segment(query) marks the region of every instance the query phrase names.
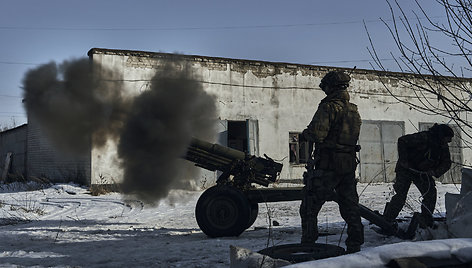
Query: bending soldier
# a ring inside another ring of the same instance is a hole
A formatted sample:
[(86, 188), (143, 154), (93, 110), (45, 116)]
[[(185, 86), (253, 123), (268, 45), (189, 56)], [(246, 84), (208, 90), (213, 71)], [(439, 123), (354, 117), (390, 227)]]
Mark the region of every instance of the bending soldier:
[(320, 87), (327, 95), (320, 103), (309, 125), (302, 133), (307, 140), (315, 143), (314, 160), (314, 170), (308, 165), (304, 177), (305, 186), (303, 190), (304, 197), (301, 204), (300, 212), (302, 227), (302, 244), (314, 244), (318, 237), (317, 222), (317, 216), (323, 204), (328, 200), (332, 200), (335, 193), (339, 206), (341, 215), (348, 225), (346, 244), (348, 253), (359, 251), (363, 242), (363, 227), (361, 220), (358, 203), (359, 200), (356, 187), (355, 172), (357, 164), (356, 152), (360, 149), (357, 145), (361, 124), (361, 120), (356, 105), (349, 103), (350, 96), (346, 90), (349, 85), (350, 77), (343, 72), (333, 71), (326, 74), (321, 82)]
[(421, 227), (430, 227), (434, 224), (432, 214), (436, 205), (437, 192), (433, 176), (438, 178), (448, 171), (451, 166), (450, 154), (448, 144), (452, 139), (454, 132), (448, 125), (442, 124), (434, 124), (429, 130), (403, 136), (398, 139), (398, 154), (399, 158), (395, 169), (396, 177), (394, 185), (395, 194), (385, 208), (384, 217), (387, 221), (394, 223), (397, 216), (404, 206), (409, 188), (412, 181), (421, 193), (423, 198), (421, 207), (420, 222)]

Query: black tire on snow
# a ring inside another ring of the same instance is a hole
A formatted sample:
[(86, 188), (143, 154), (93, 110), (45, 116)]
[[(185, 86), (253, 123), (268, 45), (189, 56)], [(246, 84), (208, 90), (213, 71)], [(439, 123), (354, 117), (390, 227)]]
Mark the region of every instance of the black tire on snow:
[(257, 218), (259, 210), (258, 203), (252, 203), (250, 204), (251, 208), (251, 212), (248, 224), (246, 229), (251, 227), (254, 223)]
[(238, 236), (247, 228), (251, 218), (251, 205), (244, 193), (234, 187), (217, 185), (206, 190), (200, 197), (196, 205), (196, 220), (201, 230), (210, 237)]
[(276, 259), (281, 259), (286, 260), (293, 263), (297, 263), (327, 258), (339, 256), (345, 254), (344, 248), (335, 245), (327, 244), (315, 243), (312, 245), (296, 244), (292, 244), (280, 245), (263, 249), (257, 252), (270, 257)]

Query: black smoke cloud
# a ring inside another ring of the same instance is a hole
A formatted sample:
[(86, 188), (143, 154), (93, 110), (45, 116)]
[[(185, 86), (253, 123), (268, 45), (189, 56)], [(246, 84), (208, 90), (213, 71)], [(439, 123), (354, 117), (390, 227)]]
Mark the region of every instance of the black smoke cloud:
[[(127, 115), (130, 103), (122, 97), (122, 86), (120, 82), (111, 83), (97, 78), (88, 59), (78, 59), (63, 62), (59, 65), (53, 62), (43, 65), (27, 72), (23, 81), (25, 104), (29, 117), (33, 117), (40, 125), (42, 130), (60, 150), (74, 154), (85, 154), (94, 146), (103, 146), (108, 138), (117, 139)], [(109, 75), (110, 71), (103, 70), (104, 75)]]
[(123, 189), (125, 193), (137, 195), (140, 199), (151, 203), (167, 196), (168, 191), (173, 188), (181, 188), (196, 177), (196, 173), (191, 171), (187, 162), (179, 157), (185, 155), (191, 136), (206, 140), (214, 139), (216, 116), (216, 109), (214, 97), (206, 93), (199, 82), (192, 78), (189, 66), (179, 62), (169, 62), (163, 66), (157, 74), (153, 77), (150, 90), (144, 92), (135, 98), (118, 146), (118, 153), (124, 164), (124, 178)]
[[(204, 91), (202, 85), (192, 76), (190, 67), (185, 63), (174, 61), (165, 62), (150, 82), (150, 89), (133, 98), (123, 98), (123, 85), (119, 80), (103, 79), (117, 77), (113, 72), (95, 63), (92, 65), (88, 59), (79, 59), (65, 62), (61, 64), (49, 63), (29, 71), (23, 81), (25, 106), (30, 117), (34, 117), (50, 140), (62, 150), (76, 154), (89, 153), (92, 146), (99, 147), (105, 144), (108, 139), (114, 139), (118, 145), (118, 153), (124, 173), (122, 189), (126, 194), (133, 195), (152, 204), (167, 196), (170, 189), (183, 188), (196, 178), (195, 167), (181, 158), (185, 153), (192, 136), (211, 141), (215, 135), (216, 111), (215, 98)], [(94, 69), (100, 71), (100, 77), (96, 76)]]

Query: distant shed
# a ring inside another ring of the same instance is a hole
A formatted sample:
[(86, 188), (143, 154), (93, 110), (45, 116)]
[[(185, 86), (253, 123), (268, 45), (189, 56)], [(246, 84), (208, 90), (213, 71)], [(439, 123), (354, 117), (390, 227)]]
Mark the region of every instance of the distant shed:
[(80, 155), (75, 155), (67, 154), (56, 148), (47, 137), (38, 122), (29, 116), (28, 121), (27, 148), (27, 172), (30, 177), (44, 178), (53, 182), (74, 182), (89, 185), (90, 183), (90, 165), (91, 163), (90, 154)]
[(2, 180), (6, 179), (7, 176), (18, 176), (27, 177), (27, 131), (27, 123), (22, 125), (2, 132), (0, 132), (0, 175)]

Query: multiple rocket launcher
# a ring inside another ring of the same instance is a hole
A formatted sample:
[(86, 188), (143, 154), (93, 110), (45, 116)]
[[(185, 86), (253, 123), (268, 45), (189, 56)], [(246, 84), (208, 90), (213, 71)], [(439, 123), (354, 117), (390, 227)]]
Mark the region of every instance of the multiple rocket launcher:
[[(266, 187), (275, 182), (282, 169), (283, 165), (264, 155), (265, 158), (247, 154), (235, 149), (193, 138), (184, 157), (199, 167), (212, 171), (220, 171), (216, 186), (206, 190), (207, 194), (203, 193), (197, 205), (197, 221), (202, 230), (209, 236), (229, 236), (238, 235), (252, 224), (257, 216), (257, 204), (267, 202), (294, 201), (303, 199), (302, 187), (278, 188), (257, 188), (251, 185), (254, 183)], [(388, 233), (396, 234), (397, 229), (384, 219), (380, 213), (359, 204), (361, 216)], [(243, 213), (238, 213), (239, 210), (249, 210), (250, 219), (238, 219)], [(239, 221), (250, 222), (249, 226), (237, 227)], [(336, 195), (334, 195), (332, 201), (336, 201)], [(227, 191), (229, 195), (225, 196), (224, 191)], [(233, 228), (239, 229), (236, 233)], [(236, 200), (231, 200), (233, 195)], [(217, 228), (218, 232), (212, 232)]]

